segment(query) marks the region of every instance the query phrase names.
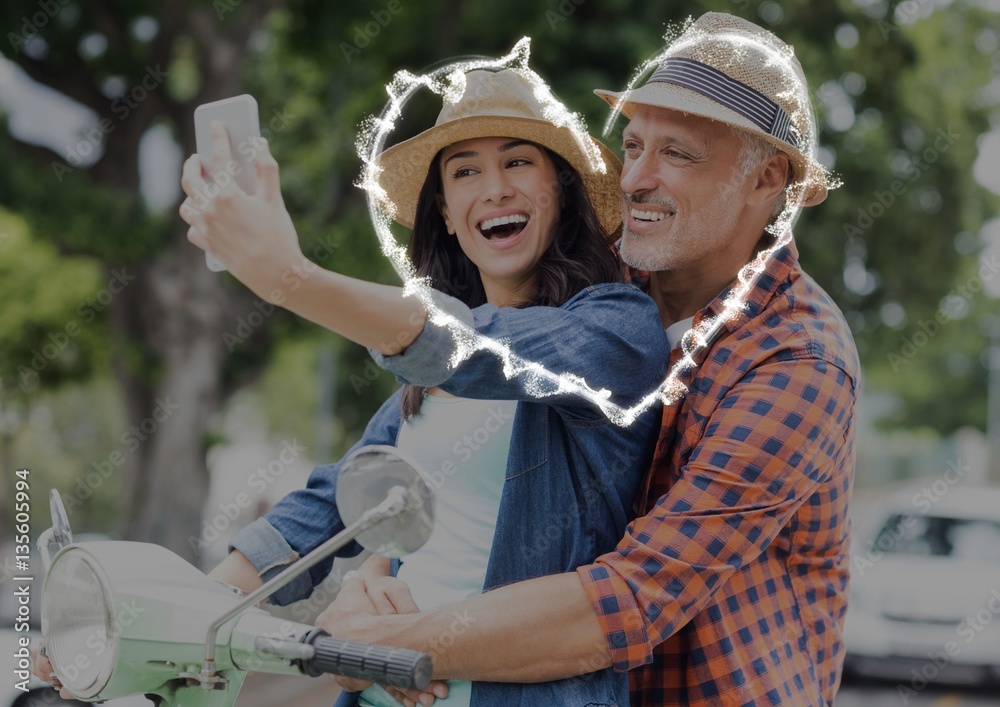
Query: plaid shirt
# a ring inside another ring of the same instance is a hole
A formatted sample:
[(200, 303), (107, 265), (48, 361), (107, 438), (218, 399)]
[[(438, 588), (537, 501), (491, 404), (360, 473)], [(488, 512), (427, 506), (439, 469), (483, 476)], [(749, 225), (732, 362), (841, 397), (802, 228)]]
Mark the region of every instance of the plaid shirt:
[[(848, 506), (853, 482), (855, 410), (860, 368), (851, 332), (835, 304), (800, 267), (793, 242), (778, 251), (750, 294), (745, 314), (731, 323), (700, 356), (701, 365), (681, 378), (690, 390), (681, 404), (664, 409), (661, 431), (637, 517), (616, 550), (577, 570), (607, 638), (616, 671), (631, 670), (632, 707), (668, 705), (790, 705), (808, 707), (831, 704), (839, 683), (844, 654), (841, 632), (847, 605), (848, 565)], [(694, 317), (695, 327), (707, 315), (721, 313), (725, 291)], [(649, 282), (644, 273), (630, 273), (640, 286)]]

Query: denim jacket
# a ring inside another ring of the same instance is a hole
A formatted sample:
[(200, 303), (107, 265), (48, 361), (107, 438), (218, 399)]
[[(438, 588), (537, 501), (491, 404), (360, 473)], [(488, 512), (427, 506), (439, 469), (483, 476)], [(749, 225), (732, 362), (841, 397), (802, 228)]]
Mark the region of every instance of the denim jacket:
[[(448, 329), (428, 321), (421, 335), (400, 355), (387, 357), (372, 353), (380, 365), (395, 373), (401, 382), (440, 388), (449, 393), (468, 398), (517, 400), (507, 469), (484, 590), (539, 576), (567, 572), (614, 548), (624, 534), (640, 484), (648, 468), (659, 428), (661, 407), (655, 404), (627, 427), (613, 425), (595, 404), (568, 391), (537, 398), (538, 381), (523, 373), (508, 379), (497, 354), (478, 350), (454, 367), (450, 364), (457, 345)], [(655, 302), (632, 285), (608, 283), (588, 287), (559, 307), (499, 308), (490, 304), (472, 309), (442, 294), (438, 304), (483, 335), (505, 343), (514, 354), (554, 371), (581, 376), (592, 389), (610, 391), (612, 403), (631, 408), (662, 383), (668, 360), (668, 345)], [(339, 463), (317, 467), (305, 488), (288, 495), (267, 514), (239, 532), (230, 545), (248, 557), (265, 580), (345, 527), (334, 504)], [(629, 704), (627, 674), (606, 669), (573, 678), (535, 684), (474, 682), (472, 699), (474, 707), (600, 706)], [(356, 446), (395, 443), (401, 425), (400, 390), (379, 409)], [(278, 605), (305, 598), (330, 570), (329, 561), (299, 577), (272, 597)], [(337, 705), (355, 704), (356, 695), (345, 695)], [(340, 552), (347, 557), (361, 551), (356, 544)]]

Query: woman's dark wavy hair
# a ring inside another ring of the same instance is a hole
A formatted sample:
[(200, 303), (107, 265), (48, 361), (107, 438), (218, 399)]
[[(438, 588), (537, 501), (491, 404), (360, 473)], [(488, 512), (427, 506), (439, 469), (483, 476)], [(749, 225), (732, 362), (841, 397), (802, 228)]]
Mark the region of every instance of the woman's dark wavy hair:
[[(537, 284), (533, 297), (516, 306), (560, 306), (581, 290), (594, 284), (623, 281), (622, 269), (612, 248), (609, 236), (604, 229), (578, 172), (563, 157), (540, 145), (553, 162), (561, 187), (561, 205), (556, 236), (539, 261)], [(460, 300), (472, 309), (487, 302), (478, 267), (463, 252), (455, 236), (449, 234), (437, 204), (443, 189), (438, 153), (432, 162), (418, 200), (413, 231), (409, 247), (409, 256), (418, 276), (429, 277), (433, 287)], [(421, 386), (406, 385), (402, 397), (402, 415), (406, 420), (420, 412), (425, 391)]]

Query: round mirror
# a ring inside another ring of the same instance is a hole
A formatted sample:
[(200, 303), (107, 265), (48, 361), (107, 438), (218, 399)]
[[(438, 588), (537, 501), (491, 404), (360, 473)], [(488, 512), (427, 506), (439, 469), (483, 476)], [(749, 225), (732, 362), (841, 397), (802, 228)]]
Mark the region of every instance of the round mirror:
[(357, 536), (357, 541), (370, 551), (390, 557), (399, 557), (419, 549), (430, 536), (434, 521), (433, 493), (424, 480), (422, 472), (417, 465), (394, 447), (382, 445), (360, 447), (344, 461), (337, 485), (336, 502), (345, 525), (353, 524), (367, 511), (383, 502), (392, 487), (402, 487), (409, 492), (406, 509), (396, 516), (385, 519)]

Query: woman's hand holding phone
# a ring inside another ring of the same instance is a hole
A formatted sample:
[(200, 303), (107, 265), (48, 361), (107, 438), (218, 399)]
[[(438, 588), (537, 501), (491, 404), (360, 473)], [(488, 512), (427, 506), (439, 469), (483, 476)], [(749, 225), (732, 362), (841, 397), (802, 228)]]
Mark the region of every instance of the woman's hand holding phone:
[[(401, 344), (410, 344), (423, 330), (427, 312), (419, 298), (408, 296), (402, 288), (363, 281), (321, 268), (303, 255), (294, 226), (282, 199), (277, 165), (265, 140), (253, 136), (234, 145), (223, 122), (202, 120), (211, 141), (185, 162), (180, 183), (187, 196), (180, 209), (182, 219), (189, 224), (188, 239), (203, 250), (216, 256), (226, 269), (264, 301), (282, 307), (356, 343), (388, 355), (399, 354)], [(240, 180), (253, 174), (255, 186), (241, 188)], [(235, 150), (242, 161), (233, 158)]]
[(281, 197), (278, 166), (263, 138), (252, 140), (249, 161), (255, 170), (257, 183), (254, 194), (246, 194), (229, 175), (228, 168), (234, 163), (229, 136), (223, 123), (212, 122), (212, 163), (204, 164), (198, 155), (192, 155), (184, 162), (181, 185), (187, 197), (180, 207), (180, 216), (190, 227), (187, 234), (190, 242), (219, 258), (233, 275), (265, 301), (279, 304), (290, 272), (302, 278), (302, 271), (310, 269), (300, 247), (295, 229)]

